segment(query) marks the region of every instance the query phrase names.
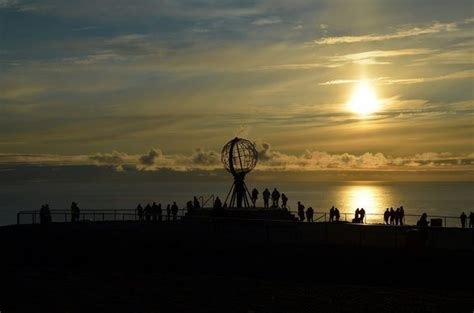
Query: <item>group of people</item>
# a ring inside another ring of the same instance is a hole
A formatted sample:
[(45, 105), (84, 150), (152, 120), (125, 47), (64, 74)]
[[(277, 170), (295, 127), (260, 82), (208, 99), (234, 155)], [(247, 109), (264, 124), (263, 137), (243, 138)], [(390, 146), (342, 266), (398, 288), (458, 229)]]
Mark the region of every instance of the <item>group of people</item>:
[(338, 222), (340, 219), (340, 212), (338, 208), (333, 206), (332, 206), (329, 213), (329, 222), (334, 222), (332, 221)]
[(355, 215), (353, 220), (351, 221), (354, 223), (364, 223), (365, 217), (365, 212), (364, 208), (357, 208), (355, 211)]
[[(283, 193), (279, 194), (281, 193), (275, 188), (271, 193), (267, 187), (263, 192), (262, 194), (264, 202), (264, 208), (270, 208), (270, 198), (271, 196), (272, 204), (271, 208), (279, 208), (280, 206), (280, 197), (281, 199), (281, 208), (283, 209), (287, 209), (287, 207), (288, 197)], [(251, 196), (252, 205), (255, 209), (256, 206), (256, 202), (258, 198), (259, 192), (255, 187), (252, 191)]]
[(386, 211), (384, 213), (384, 221), (386, 225), (398, 225), (403, 226), (404, 224), (404, 220), (405, 214), (403, 206), (402, 206), (394, 210), (392, 206), (390, 209), (386, 207)]
[[(154, 222), (161, 222), (163, 219), (163, 212), (161, 203), (157, 204), (158, 203), (154, 202), (150, 206), (149, 202), (144, 208), (139, 203), (136, 209), (136, 214), (139, 221)], [(177, 219), (179, 209), (177, 204), (174, 201), (172, 205), (168, 204), (166, 208), (166, 220), (171, 220), (176, 221)]]
[[(468, 217), (467, 216), (463, 211), (462, 214), (460, 216), (461, 224), (462, 228), (465, 228), (466, 226), (466, 221)], [(470, 212), (469, 219), (469, 228), (474, 228), (474, 212)]]
[(312, 207), (308, 207), (305, 212), (305, 207), (299, 200), (297, 204), (298, 210), (298, 217), (300, 222), (304, 222), (306, 216), (306, 221), (309, 222), (313, 222), (314, 212), (314, 211)]

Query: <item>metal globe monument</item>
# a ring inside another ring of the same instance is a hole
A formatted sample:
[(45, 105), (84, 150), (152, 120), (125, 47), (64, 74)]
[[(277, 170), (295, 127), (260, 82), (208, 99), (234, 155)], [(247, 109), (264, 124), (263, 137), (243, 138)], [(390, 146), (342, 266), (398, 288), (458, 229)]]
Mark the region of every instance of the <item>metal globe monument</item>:
[(223, 147), (221, 155), (221, 160), (226, 170), (234, 176), (234, 181), (223, 205), (229, 208), (247, 208), (251, 207), (250, 197), (251, 197), (244, 180), (246, 175), (254, 169), (257, 163), (258, 158), (258, 154), (254, 144), (251, 141), (241, 138), (236, 137), (231, 140)]

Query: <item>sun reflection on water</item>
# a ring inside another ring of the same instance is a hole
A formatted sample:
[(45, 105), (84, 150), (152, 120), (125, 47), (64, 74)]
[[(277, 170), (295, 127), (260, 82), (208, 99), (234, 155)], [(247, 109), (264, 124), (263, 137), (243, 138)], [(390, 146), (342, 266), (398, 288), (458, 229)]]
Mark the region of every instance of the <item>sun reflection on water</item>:
[[(358, 208), (363, 208), (367, 214), (379, 214), (383, 213), (384, 208), (383, 207), (384, 194), (382, 189), (378, 186), (364, 185), (358, 186), (351, 186), (346, 189), (344, 193), (345, 203), (344, 212), (354, 212)], [(379, 220), (380, 218), (376, 216), (367, 216), (367, 221), (372, 220)]]

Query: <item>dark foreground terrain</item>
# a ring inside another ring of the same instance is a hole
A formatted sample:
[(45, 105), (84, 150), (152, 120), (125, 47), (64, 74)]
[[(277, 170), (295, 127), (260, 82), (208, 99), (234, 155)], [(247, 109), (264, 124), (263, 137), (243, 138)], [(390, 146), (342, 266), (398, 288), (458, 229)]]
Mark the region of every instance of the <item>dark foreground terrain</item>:
[(0, 228), (1, 259), (0, 264), (0, 309), (2, 313), (17, 312), (291, 312), (474, 312), (474, 250), (456, 250), (436, 249), (410, 244), (380, 247), (365, 245), (355, 226), (353, 236), (359, 236), (356, 245), (338, 245), (308, 240), (305, 226), (294, 223), (274, 225), (270, 223), (185, 221), (174, 223), (151, 224), (127, 223), (90, 223), (12, 226)]

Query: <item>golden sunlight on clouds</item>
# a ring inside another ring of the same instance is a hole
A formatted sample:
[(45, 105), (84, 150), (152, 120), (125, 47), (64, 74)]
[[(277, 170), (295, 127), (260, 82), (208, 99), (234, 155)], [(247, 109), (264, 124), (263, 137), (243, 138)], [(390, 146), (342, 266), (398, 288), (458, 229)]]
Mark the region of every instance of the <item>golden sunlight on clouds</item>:
[(372, 87), (369, 82), (364, 80), (359, 82), (353, 92), (351, 99), (348, 104), (349, 109), (353, 112), (363, 116), (365, 116), (378, 110), (380, 106), (380, 102), (375, 93)]

